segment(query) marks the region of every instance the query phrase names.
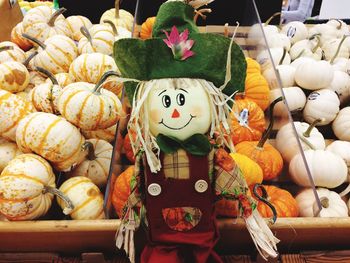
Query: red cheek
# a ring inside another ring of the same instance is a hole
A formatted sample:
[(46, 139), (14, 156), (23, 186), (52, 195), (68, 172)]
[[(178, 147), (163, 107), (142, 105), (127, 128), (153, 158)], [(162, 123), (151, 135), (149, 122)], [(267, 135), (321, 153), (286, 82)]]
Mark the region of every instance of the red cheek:
[(150, 115), (149, 115), (152, 121), (155, 122), (160, 122), (161, 120), (161, 114), (160, 110), (156, 109), (154, 109), (150, 111)]

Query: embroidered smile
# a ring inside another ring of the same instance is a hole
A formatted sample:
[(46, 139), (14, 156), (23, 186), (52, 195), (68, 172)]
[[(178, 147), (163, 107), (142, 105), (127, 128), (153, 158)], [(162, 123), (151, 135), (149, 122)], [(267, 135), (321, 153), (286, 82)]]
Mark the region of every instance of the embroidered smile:
[(194, 116), (190, 114), (190, 118), (189, 120), (184, 126), (176, 128), (175, 127), (171, 127), (165, 124), (163, 120), (163, 119), (158, 123), (161, 124), (170, 129), (175, 130), (180, 130), (184, 128), (189, 125), (189, 124), (192, 120), (192, 119), (196, 117), (197, 116)]

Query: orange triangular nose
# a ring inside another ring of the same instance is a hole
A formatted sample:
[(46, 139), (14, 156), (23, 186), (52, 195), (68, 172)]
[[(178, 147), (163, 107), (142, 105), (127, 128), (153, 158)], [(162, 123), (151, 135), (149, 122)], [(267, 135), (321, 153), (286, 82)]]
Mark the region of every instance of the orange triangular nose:
[(180, 117), (180, 113), (175, 109), (174, 110), (171, 117), (173, 118), (177, 118)]

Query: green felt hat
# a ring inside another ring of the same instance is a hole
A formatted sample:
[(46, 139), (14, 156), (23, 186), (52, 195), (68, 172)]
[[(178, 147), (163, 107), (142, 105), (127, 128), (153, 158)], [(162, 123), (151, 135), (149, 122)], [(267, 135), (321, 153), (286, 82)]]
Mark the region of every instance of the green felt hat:
[[(225, 81), (227, 58), (230, 43), (230, 39), (221, 35), (206, 33), (200, 33), (197, 27), (193, 21), (195, 11), (192, 6), (181, 1), (169, 1), (162, 4), (158, 12), (152, 34), (153, 38), (145, 40), (137, 39), (121, 39), (115, 42), (114, 47), (114, 57), (117, 65), (124, 78), (136, 79), (142, 81), (146, 81), (154, 79), (171, 78), (191, 78), (204, 79), (213, 83), (217, 87), (223, 85)], [(227, 84), (223, 92), (227, 95), (231, 95), (236, 91), (244, 92), (244, 88), (246, 72), (246, 63), (244, 55), (240, 47), (234, 41), (231, 50), (231, 79)], [(164, 31), (169, 33), (175, 25), (179, 33), (187, 29), (189, 32), (188, 39), (195, 41), (191, 49), (194, 55), (182, 60), (175, 57), (172, 50), (164, 41), (167, 37)], [(131, 103), (136, 88), (137, 82), (130, 83), (125, 83), (126, 92)]]

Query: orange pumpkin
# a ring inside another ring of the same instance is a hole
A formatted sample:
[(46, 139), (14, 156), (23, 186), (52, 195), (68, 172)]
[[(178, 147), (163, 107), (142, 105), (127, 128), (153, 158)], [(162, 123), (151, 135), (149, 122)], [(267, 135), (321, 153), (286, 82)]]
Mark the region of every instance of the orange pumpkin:
[[(130, 132), (124, 137), (123, 145), (125, 153), (126, 156), (129, 161), (133, 164), (135, 163), (135, 156), (133, 151), (132, 148), (129, 134)], [(131, 135), (135, 137), (135, 133), (131, 133), (133, 134)]]
[(232, 109), (231, 116), (231, 135), (234, 145), (242, 141), (247, 141), (258, 140), (260, 139), (265, 128), (265, 120), (264, 113), (260, 107), (253, 101), (249, 99), (240, 99), (235, 101)]
[(143, 39), (148, 39), (152, 37), (152, 32), (156, 17), (148, 17), (144, 23), (142, 23), (141, 27), (140, 38)]
[(267, 140), (272, 130), (274, 121), (273, 116), (273, 109), (276, 104), (277, 103), (282, 100), (282, 96), (273, 102), (270, 106), (270, 123), (260, 141), (245, 141), (241, 142), (235, 146), (236, 152), (247, 156), (259, 164), (263, 171), (264, 180), (270, 180), (280, 175), (283, 167), (283, 160), (281, 154), (270, 144), (266, 143), (266, 139)]
[[(259, 73), (249, 73), (246, 75), (245, 84), (245, 91), (243, 97), (246, 98), (250, 99), (257, 103), (261, 109), (265, 111), (268, 107), (270, 103), (269, 97), (270, 95), (270, 90), (268, 84), (268, 83), (264, 77)], [(240, 96), (239, 94), (238, 97)]]
[(123, 172), (117, 177), (114, 186), (112, 196), (112, 203), (117, 214), (119, 218), (122, 217), (124, 207), (130, 194), (131, 185), (131, 181), (134, 174), (134, 166), (130, 166)]
[[(294, 197), (287, 191), (278, 187), (270, 185), (263, 185), (266, 191), (268, 196), (267, 200), (275, 207), (277, 213), (277, 217), (297, 217), (299, 213), (298, 205)], [(258, 210), (263, 217), (269, 218), (273, 217), (273, 213), (270, 207), (261, 201), (258, 201), (258, 207), (257, 205)], [(257, 193), (261, 196), (262, 192), (258, 187)]]
[(261, 67), (259, 63), (255, 60), (249, 57), (246, 57), (247, 68), (246, 71), (247, 75), (250, 74), (257, 73), (261, 73)]
[(20, 22), (12, 29), (11, 34), (11, 42), (12, 42), (18, 45), (22, 50), (27, 51), (33, 47), (33, 45), (30, 41), (23, 37), (22, 38), (23, 29), (22, 22)]

